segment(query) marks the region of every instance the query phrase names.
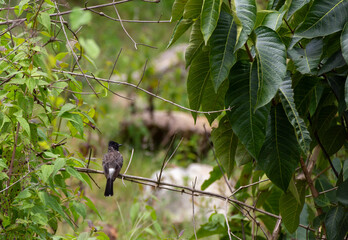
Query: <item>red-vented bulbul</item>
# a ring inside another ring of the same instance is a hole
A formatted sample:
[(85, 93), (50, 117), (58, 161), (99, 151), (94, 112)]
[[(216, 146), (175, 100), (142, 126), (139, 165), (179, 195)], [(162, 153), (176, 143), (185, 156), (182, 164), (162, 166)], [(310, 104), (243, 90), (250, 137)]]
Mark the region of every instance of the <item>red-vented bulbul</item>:
[(120, 152), (119, 153), (119, 148), (121, 145), (116, 142), (112, 141), (110, 141), (108, 147), (108, 152), (104, 155), (102, 164), (103, 166), (104, 173), (107, 179), (107, 181), (104, 196), (113, 196), (113, 183), (119, 174), (121, 169), (123, 165), (123, 158)]

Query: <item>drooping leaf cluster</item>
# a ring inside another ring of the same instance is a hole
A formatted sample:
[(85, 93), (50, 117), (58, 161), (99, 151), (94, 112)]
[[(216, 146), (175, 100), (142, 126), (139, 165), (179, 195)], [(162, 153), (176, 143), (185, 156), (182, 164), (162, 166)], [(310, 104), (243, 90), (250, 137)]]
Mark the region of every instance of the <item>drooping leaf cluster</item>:
[[(348, 112), (348, 77), (348, 2), (344, 0), (312, 0), (302, 1), (274, 0), (269, 1), (266, 9), (260, 9), (254, 0), (237, 0), (233, 1), (213, 0), (175, 0), (172, 12), (172, 21), (178, 21), (168, 47), (190, 29), (190, 38), (185, 54), (186, 65), (189, 69), (187, 88), (190, 107), (195, 110), (212, 111), (227, 109), (221, 118), (219, 113), (207, 113), (206, 116), (210, 123), (219, 118), (219, 126), (211, 132), (217, 155), (228, 176), (231, 177), (235, 165), (241, 166), (249, 173), (248, 178), (258, 182), (259, 172), (265, 173), (275, 186), (257, 195), (263, 208), (274, 214), (281, 214), (285, 227), (290, 233), (303, 234), (302, 229), (298, 229), (299, 223), (310, 225), (317, 230), (320, 224), (324, 222), (327, 228), (326, 234), (329, 239), (341, 239), (346, 234), (347, 228), (340, 228), (332, 222), (348, 222), (347, 194), (344, 200), (339, 198), (339, 192), (331, 191), (332, 198), (327, 200), (318, 212), (322, 214), (315, 219), (308, 211), (319, 206), (317, 202), (308, 207), (304, 200), (306, 192), (303, 181), (295, 171), (300, 165), (300, 158), (304, 161), (311, 159), (316, 147), (320, 148), (320, 156), (315, 157), (313, 173), (317, 174), (329, 166), (330, 170), (325, 176), (317, 178), (315, 184), (321, 185), (326, 178), (332, 179), (340, 189), (346, 189), (348, 163), (345, 159), (345, 146), (347, 142)], [(263, 220), (271, 233), (276, 222), (264, 216)], [(272, 202), (271, 194), (278, 194), (278, 199)], [(317, 191), (326, 190), (334, 186), (330, 184)], [(213, 179), (218, 179), (215, 171), (210, 174)], [(193, 111), (192, 115), (196, 119), (197, 114)]]

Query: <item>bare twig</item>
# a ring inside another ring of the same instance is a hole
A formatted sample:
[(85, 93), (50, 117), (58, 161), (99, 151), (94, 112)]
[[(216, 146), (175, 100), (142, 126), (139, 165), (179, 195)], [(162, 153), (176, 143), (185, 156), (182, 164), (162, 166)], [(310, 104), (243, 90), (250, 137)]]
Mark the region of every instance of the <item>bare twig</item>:
[[(89, 86), (98, 98), (99, 98), (98, 95), (93, 87), (85, 75), (79, 63), (78, 57), (77, 56), (70, 44), (67, 34), (65, 30), (64, 24), (63, 22), (64, 20), (62, 16), (59, 16), (59, 17), (61, 24), (62, 29), (67, 42), (67, 44), (72, 54), (75, 59), (77, 65), (79, 69)], [(59, 14), (60, 12), (56, 1), (55, 3), (56, 9)]]
[[(128, 170), (132, 161), (133, 156), (134, 152), (134, 147), (132, 150), (130, 159), (126, 169), (124, 173), (125, 175)], [(122, 178), (122, 182), (124, 186), (126, 186), (124, 182), (123, 177)]]
[(230, 111), (232, 108), (230, 107), (226, 109), (219, 110), (213, 111), (200, 111), (188, 108), (171, 101), (157, 95), (145, 89), (138, 87), (134, 84), (126, 82), (111, 80), (106, 79), (97, 77), (90, 76), (90, 75), (72, 72), (59, 70), (55, 69), (52, 69), (53, 72), (64, 73), (70, 74), (76, 76), (86, 76), (86, 78), (94, 79), (97, 80), (105, 82), (113, 83), (127, 86), (132, 87), (156, 98), (175, 106), (187, 111), (204, 114), (209, 114), (222, 112), (226, 111)]
[(114, 71), (119, 58), (122, 51), (122, 47), (119, 52), (113, 65), (112, 72), (111, 70), (110, 75), (108, 79), (110, 80), (112, 76)]
[[(227, 197), (216, 193), (205, 191), (195, 189), (185, 186), (170, 183), (162, 182), (158, 183), (158, 181), (156, 180), (143, 177), (127, 175), (123, 174), (119, 174), (118, 178), (128, 181), (155, 187), (158, 186), (158, 188), (165, 189), (171, 191), (177, 192), (182, 194), (186, 194), (190, 195), (195, 194), (194, 196), (206, 196), (216, 198), (225, 201), (227, 200), (230, 204), (236, 204), (264, 214), (277, 219), (282, 218), (279, 216), (274, 214), (250, 205), (238, 200)], [(104, 174), (103, 171), (91, 169), (74, 167), (76, 171), (87, 173)], [(300, 224), (299, 226), (306, 229), (315, 232), (315, 230), (307, 226)], [(66, 171), (63, 167), (60, 171)]]
[[(194, 205), (194, 195), (192, 191), (192, 219), (193, 227), (194, 231), (195, 239), (197, 239), (197, 235), (196, 231), (195, 220)], [(197, 180), (197, 177), (195, 177), (195, 181), (192, 183), (193, 187), (191, 188), (195, 189), (196, 184)]]
[(228, 210), (228, 206), (227, 204), (228, 202), (226, 198), (225, 205), (225, 210), (224, 215), (226, 223), (228, 235), (230, 240), (232, 239), (231, 236), (231, 232), (227, 216)]
[[(117, 15), (122, 28), (126, 34), (129, 38), (134, 44), (135, 49), (137, 49), (137, 43), (130, 35), (124, 26), (120, 15), (115, 5), (113, 5), (115, 11)], [(115, 2), (114, 0), (112, 1)]]
[[(13, 150), (10, 164), (8, 175), (9, 178), (7, 182), (7, 186), (9, 186), (10, 185), (11, 177), (12, 179), (13, 163), (15, 158), (17, 145), (18, 136), (19, 134), (20, 124), (18, 121), (17, 126), (17, 127), (15, 135)], [(7, 190), (6, 193), (7, 195)]]
[(146, 60), (142, 74), (140, 81), (138, 82), (137, 87), (139, 87), (139, 86), (142, 81), (145, 74), (147, 64), (148, 60), (147, 58)]

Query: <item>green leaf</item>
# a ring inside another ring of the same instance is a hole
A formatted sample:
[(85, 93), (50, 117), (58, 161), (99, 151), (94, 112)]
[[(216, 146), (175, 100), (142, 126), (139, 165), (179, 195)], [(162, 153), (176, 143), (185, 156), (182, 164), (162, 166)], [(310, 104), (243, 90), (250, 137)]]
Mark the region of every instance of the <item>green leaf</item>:
[(66, 171), (72, 176), (78, 179), (83, 182), (85, 182), (84, 178), (81, 176), (81, 174), (72, 167), (66, 166)]
[(281, 83), (285, 77), (286, 71), (286, 50), (284, 45), (279, 37), (276, 32), (266, 27), (262, 26), (255, 29), (256, 37), (256, 49), (257, 57), (258, 79), (258, 85), (257, 100), (255, 110), (265, 105), (270, 102), (275, 95)]
[(265, 171), (266, 174), (273, 183), (279, 187), (285, 192), (288, 188), (289, 183), (296, 168), (300, 157), (300, 150), (294, 131), (293, 127), (289, 122), (281, 104), (277, 104), (277, 106), (271, 108), (271, 115), (268, 124), (265, 142), (260, 152), (258, 163), (261, 169)]
[(343, 207), (339, 206), (335, 207), (332, 207), (328, 212), (326, 215), (325, 220), (326, 234), (327, 232), (327, 238), (331, 240), (339, 240), (343, 239), (347, 232), (348, 228), (348, 214)]
[(238, 140), (237, 136), (233, 132), (230, 123), (226, 115), (220, 120), (218, 128), (213, 128), (211, 135), (214, 146), (216, 152), (216, 156), (217, 156), (226, 172), (228, 177), (231, 177), (234, 165), (235, 159), (236, 149), (238, 144)]
[(182, 16), (184, 11), (185, 6), (187, 2), (187, 0), (175, 0), (175, 2), (173, 3), (171, 19), (172, 22), (181, 19)]
[(204, 0), (188, 0), (185, 6), (184, 12), (183, 15), (184, 19), (197, 19), (200, 15), (202, 7), (203, 1)]
[(29, 189), (25, 189), (19, 193), (16, 197), (17, 200), (29, 198), (33, 195), (31, 194)]
[(235, 52), (243, 46), (247, 40), (253, 29), (256, 21), (256, 16), (257, 10), (255, 0), (235, 0), (236, 14), (242, 25), (242, 29), (238, 37), (238, 39), (234, 50)]
[(74, 200), (73, 205), (73, 206), (76, 212), (85, 219), (86, 217), (86, 209), (85, 204), (79, 202), (75, 202)]
[(98, 210), (95, 206), (94, 204), (88, 197), (84, 196), (82, 196), (84, 197), (82, 198), (86, 200), (85, 204), (98, 215), (101, 220), (103, 220)]
[(233, 53), (236, 40), (237, 30), (236, 26), (231, 15), (223, 11), (221, 11), (220, 17), (216, 28), (211, 37), (211, 46), (210, 57), (211, 77), (213, 81), (214, 85), (215, 93), (219, 89), (220, 85), (225, 81), (228, 75), (230, 70), (235, 63), (236, 59)]
[(309, 0), (292, 0), (291, 3), (290, 7), (287, 14), (287, 20), (289, 20), (291, 16), (304, 6), (311, 1)]
[(62, 116), (63, 113), (64, 115), (64, 113), (69, 111), (75, 108), (76, 106), (76, 105), (69, 103), (66, 104), (62, 106), (58, 115), (58, 117)]
[(222, 0), (204, 0), (200, 19), (201, 21), (201, 32), (202, 32), (205, 43), (206, 45), (208, 41), (213, 32), (217, 25), (220, 13), (221, 8)]
[(176, 42), (186, 31), (193, 23), (194, 22), (190, 19), (185, 19), (181, 18), (179, 22), (176, 25), (173, 31), (173, 33), (171, 38), (168, 44), (167, 48), (168, 48)]
[(96, 42), (95, 43), (94, 39), (85, 39), (81, 37), (79, 38), (79, 42), (83, 48), (86, 52), (88, 56), (95, 60), (96, 59), (97, 59), (100, 54), (100, 49)]
[[(190, 108), (194, 110), (199, 110), (202, 101), (204, 90), (208, 81), (211, 81), (210, 76), (209, 61), (208, 52), (201, 52), (193, 61), (188, 73), (187, 88), (189, 103)], [(197, 113), (192, 112), (192, 116), (196, 119)]]
[(312, 95), (315, 94), (316, 85), (319, 83), (319, 79), (314, 77), (304, 76), (304, 77), (300, 79), (294, 88), (294, 92), (295, 104), (299, 113), (301, 117), (307, 117), (307, 113), (311, 102)]
[(290, 123), (291, 123), (294, 128), (296, 136), (296, 138), (303, 152), (306, 154), (308, 153), (311, 140), (309, 133), (305, 124), (303, 120), (299, 115), (296, 108), (294, 101), (294, 96), (291, 84), (292, 84), (292, 82), (290, 77), (286, 77), (285, 81), (283, 81), (279, 89), (283, 107)]
[(41, 169), (41, 180), (45, 183), (47, 183), (48, 179), (52, 173), (54, 169), (54, 166), (50, 165), (42, 165), (40, 169)]
[(336, 193), (337, 199), (339, 202), (347, 207), (348, 205), (348, 181), (347, 179), (339, 185)]
[(295, 32), (295, 36), (306, 38), (312, 38), (321, 36), (325, 36), (339, 31), (343, 29), (344, 24), (348, 21), (348, 1), (344, 0), (318, 0), (313, 2), (303, 22), (300, 26)]
[(248, 63), (237, 62), (231, 70), (229, 77), (229, 88), (226, 94), (225, 102), (225, 106), (232, 109), (226, 113), (228, 115), (233, 131), (238, 137), (252, 157), (256, 159), (259, 153), (265, 138), (265, 134), (268, 114), (269, 110), (269, 105), (261, 107), (255, 111), (254, 107), (256, 100), (257, 83), (256, 74), (256, 64), (251, 69), (251, 65)]
[(342, 54), (347, 64), (348, 64), (348, 22), (347, 22), (344, 27), (342, 32), (340, 40), (341, 44)]
[(272, 30), (277, 31), (280, 26), (281, 26), (283, 20), (284, 14), (285, 16), (286, 11), (278, 12), (280, 11), (273, 11), (271, 12), (265, 16), (264, 20), (262, 21), (262, 25), (272, 29)]
[(283, 193), (279, 200), (279, 208), (282, 219), (285, 226), (287, 230), (291, 233), (295, 232), (299, 224), (300, 220), (300, 215), (302, 211), (304, 203), (305, 197), (305, 190), (306, 184), (303, 182), (299, 182), (296, 186), (300, 196), (300, 203), (297, 202), (296, 199), (290, 191)]
[(17, 119), (20, 124), (20, 125), (28, 135), (30, 138), (30, 128), (29, 124), (26, 119), (25, 119), (22, 117), (17, 117)]
[(210, 175), (209, 179), (205, 180), (202, 185), (201, 188), (202, 192), (203, 191), (208, 188), (211, 184), (218, 180), (222, 177), (222, 173), (219, 166), (215, 166), (211, 172), (210, 170)]
[[(210, 111), (220, 110), (224, 109), (224, 100), (226, 92), (228, 88), (228, 81), (223, 82), (223, 83), (219, 88), (216, 94), (213, 83), (211, 79), (209, 79), (206, 84), (203, 94), (202, 103), (201, 101), (202, 110), (207, 112)], [(222, 113), (220, 112), (217, 112), (213, 113), (206, 114), (205, 115), (208, 120), (210, 124)]]
[(61, 115), (61, 117), (67, 119), (72, 125), (79, 133), (81, 136), (82, 138), (83, 134), (83, 122), (80, 115), (66, 112), (65, 113)]
[(49, 13), (45, 12), (41, 11), (43, 12), (40, 12), (39, 17), (40, 22), (49, 32), (50, 30), (51, 22)]
[(0, 170), (5, 169), (9, 168), (8, 167), (4, 160), (5, 159), (0, 158), (0, 167), (1, 169)]
[(293, 48), (288, 51), (288, 53), (290, 57), (294, 62), (294, 63), (297, 68), (297, 70), (303, 74), (309, 74), (314, 75), (316, 74), (318, 70), (318, 66), (320, 62), (322, 53), (323, 53), (323, 40), (319, 38), (320, 39), (314, 39), (306, 45), (305, 49), (299, 48)]
[(192, 27), (191, 33), (190, 36), (189, 45), (186, 50), (185, 53), (186, 68), (190, 65), (191, 65), (192, 60), (194, 59), (201, 50), (204, 44), (203, 36), (201, 32), (200, 25), (200, 21), (195, 21)]
[(65, 166), (66, 162), (67, 161), (63, 158), (57, 158), (54, 162), (54, 168), (52, 172), (52, 176), (55, 176), (59, 170)]
[(87, 24), (92, 20), (92, 16), (91, 12), (87, 11), (84, 11), (80, 8), (73, 8), (72, 12), (70, 14), (70, 22), (72, 30), (76, 30), (81, 26)]
[(325, 127), (326, 131), (324, 132), (319, 133), (319, 137), (324, 148), (330, 156), (331, 155), (335, 153), (342, 147), (345, 142), (346, 136), (345, 127), (338, 125), (327, 128), (329, 126), (327, 125), (323, 127)]

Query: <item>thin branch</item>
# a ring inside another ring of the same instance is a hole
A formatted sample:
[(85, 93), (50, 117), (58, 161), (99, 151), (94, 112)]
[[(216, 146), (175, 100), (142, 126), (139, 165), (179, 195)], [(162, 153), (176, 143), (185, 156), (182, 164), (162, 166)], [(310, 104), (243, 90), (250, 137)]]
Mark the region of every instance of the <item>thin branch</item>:
[[(264, 214), (277, 219), (280, 219), (281, 217), (272, 213), (270, 213), (262, 209), (260, 209), (254, 206), (249, 205), (241, 201), (224, 196), (216, 193), (205, 191), (195, 189), (185, 186), (169, 183), (164, 182), (160, 182), (158, 188), (165, 189), (167, 190), (190, 195), (195, 194), (195, 196), (206, 196), (216, 198), (225, 201), (227, 200), (230, 204), (235, 204), (246, 207), (250, 209)], [(151, 186), (155, 187), (158, 185), (158, 181), (156, 180), (143, 177), (128, 175), (123, 174), (119, 174), (117, 178), (121, 179), (123, 178), (128, 181)], [(91, 169), (74, 167), (74, 169), (80, 172), (100, 174), (104, 174), (103, 171)], [(299, 226), (306, 229), (315, 232), (316, 230), (302, 224), (299, 225)], [(60, 171), (66, 171), (63, 167)]]
[[(11, 177), (12, 179), (13, 164), (15, 157), (17, 145), (18, 136), (19, 134), (20, 124), (18, 121), (17, 126), (16, 132), (15, 136), (13, 149), (10, 165), (8, 174), (9, 178), (7, 182), (8, 187), (10, 185)], [(7, 195), (7, 190), (6, 193)]]
[[(63, 22), (64, 20), (62, 16), (59, 16), (59, 17), (61, 24), (62, 29), (67, 42), (67, 44), (72, 54), (75, 59), (77, 65), (79, 69), (89, 86), (95, 94), (97, 98), (99, 98), (98, 95), (95, 90), (91, 84), (88, 80), (83, 71), (79, 63), (78, 58), (73, 50), (73, 49), (70, 44), (67, 34), (65, 30), (64, 24)], [(56, 1), (55, 4), (58, 13), (60, 12)]]
[[(325, 194), (325, 193), (333, 191), (338, 189), (338, 187), (334, 187), (332, 188), (318, 193), (318, 195)], [(307, 198), (312, 197), (314, 196), (311, 194), (309, 195), (304, 196)]]
[(112, 76), (114, 71), (119, 58), (122, 51), (122, 47), (119, 52), (113, 65), (112, 72), (111, 70), (110, 75), (108, 79), (110, 80)]
[(123, 85), (135, 88), (145, 93), (161, 100), (175, 106), (188, 111), (197, 113), (206, 114), (218, 113), (221, 112), (229, 111), (233, 108), (230, 107), (226, 109), (219, 110), (213, 111), (200, 111), (191, 109), (178, 104), (159, 96), (145, 89), (141, 88), (136, 85), (131, 83), (118, 81), (105, 79), (103, 78), (95, 77), (85, 74), (78, 73), (53, 69), (52, 70), (53, 72), (64, 73), (65, 73), (76, 76), (86, 76), (86, 78), (94, 79), (97, 80), (105, 82), (113, 83), (121, 85)]
[[(126, 34), (134, 44), (135, 49), (137, 49), (137, 43), (130, 35), (124, 26), (120, 15), (115, 5), (113, 5), (115, 11), (117, 15), (120, 22), (122, 28)], [(114, 0), (112, 1), (115, 2)]]
[(170, 150), (173, 144), (176, 137), (176, 133), (172, 138), (172, 139), (167, 151), (162, 163), (161, 169), (158, 177), (158, 184), (160, 184), (161, 179), (162, 175), (165, 165), (166, 160), (168, 156)]
[[(195, 223), (195, 219), (194, 206), (194, 195), (192, 191), (192, 219), (194, 232), (195, 238), (197, 240), (197, 236)], [(197, 180), (197, 177), (195, 177), (195, 181), (192, 183), (193, 187), (191, 188), (195, 189), (196, 184)]]
[(139, 86), (142, 81), (145, 74), (147, 64), (148, 60), (147, 58), (143, 69), (143, 70), (141, 78), (137, 85), (138, 88)]
[(228, 235), (229, 236), (229, 240), (233, 239), (231, 237), (231, 231), (228, 220), (227, 216), (228, 208), (228, 204), (227, 206), (228, 201), (226, 199), (225, 204), (225, 210), (224, 215), (226, 223)]
[[(125, 175), (128, 170), (132, 161), (133, 156), (134, 152), (134, 148), (133, 147), (131, 154), (130, 160), (125, 171), (124, 172)], [(126, 186), (124, 182), (123, 177), (122, 178), (122, 182), (124, 186)]]

